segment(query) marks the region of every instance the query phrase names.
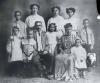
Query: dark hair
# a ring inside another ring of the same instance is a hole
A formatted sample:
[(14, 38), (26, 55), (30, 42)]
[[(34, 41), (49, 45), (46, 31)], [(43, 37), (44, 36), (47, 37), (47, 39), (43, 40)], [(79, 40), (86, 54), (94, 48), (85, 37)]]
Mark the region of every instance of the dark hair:
[(64, 25), (64, 28), (72, 27), (72, 24), (70, 23), (68, 23)]
[(33, 7), (33, 6), (37, 6), (39, 11), (40, 7), (38, 4), (31, 4), (30, 7), (31, 11)]
[(35, 23), (35, 27), (37, 23), (41, 23), (42, 25), (42, 22), (40, 21), (36, 21)]
[(66, 13), (69, 13), (69, 10), (72, 10), (74, 14), (76, 10), (76, 9), (71, 7), (70, 8), (66, 8)]
[(50, 32), (51, 25), (54, 25), (55, 30), (53, 31), (56, 31), (56, 27), (57, 27), (55, 23), (50, 23), (48, 27), (48, 31)]
[(56, 7), (59, 11), (61, 10), (59, 6), (55, 6), (51, 8), (52, 13)]
[(16, 13), (20, 13), (21, 16), (21, 11), (15, 11), (14, 14), (15, 17), (16, 15)]

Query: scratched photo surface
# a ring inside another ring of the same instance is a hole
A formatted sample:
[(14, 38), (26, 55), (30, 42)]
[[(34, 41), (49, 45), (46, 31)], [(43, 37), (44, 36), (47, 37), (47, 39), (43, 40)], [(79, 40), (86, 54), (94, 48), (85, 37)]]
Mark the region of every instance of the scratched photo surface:
[[(36, 75), (36, 77), (34, 76), (30, 76), (31, 72), (30, 70), (26, 70), (27, 72), (28, 73), (24, 72), (23, 73), (26, 73), (24, 77), (24, 74), (21, 76), (9, 76), (7, 73), (7, 69), (9, 65), (8, 59), (8, 55), (6, 47), (7, 47), (7, 42), (11, 34), (12, 23), (15, 21), (14, 14), (15, 11), (21, 11), (22, 15), (21, 21), (22, 20), (24, 23), (27, 16), (29, 16), (31, 11), (29, 7), (30, 7), (30, 4), (36, 3), (40, 5), (39, 15), (41, 15), (44, 19), (47, 28), (47, 23), (49, 19), (50, 18), (52, 17), (52, 13), (51, 8), (54, 6), (60, 6), (61, 9), (60, 14), (60, 15), (66, 19), (68, 18), (68, 17), (66, 13), (66, 8), (68, 8), (72, 7), (76, 9), (75, 14), (75, 19), (78, 19), (78, 21), (76, 25), (78, 25), (78, 28), (82, 28), (83, 26), (83, 19), (89, 19), (91, 29), (92, 29), (94, 36), (94, 44), (93, 53), (96, 53), (96, 67), (94, 67), (90, 68), (86, 75), (86, 79), (79, 78), (77, 81), (76, 79), (73, 81), (68, 81), (68, 83), (96, 83), (100, 83), (100, 48), (100, 20), (97, 19), (98, 13), (97, 11), (96, 0), (0, 0), (0, 83), (67, 83), (67, 82), (63, 80), (59, 81), (58, 81), (54, 79), (50, 79), (43, 77), (41, 78)], [(37, 72), (33, 67), (33, 71), (32, 72), (36, 73)], [(33, 65), (31, 65), (31, 66), (35, 66)]]

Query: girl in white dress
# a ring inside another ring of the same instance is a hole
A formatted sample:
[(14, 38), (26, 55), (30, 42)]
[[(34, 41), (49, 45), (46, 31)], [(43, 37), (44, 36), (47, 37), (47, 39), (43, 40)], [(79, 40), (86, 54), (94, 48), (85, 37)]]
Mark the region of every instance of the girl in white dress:
[(50, 31), (46, 33), (48, 38), (49, 46), (49, 53), (51, 53), (53, 55), (54, 54), (54, 50), (57, 43), (57, 38), (56, 25), (55, 23), (51, 23), (49, 26), (48, 31)]
[(47, 35), (49, 47), (49, 50), (48, 50), (50, 54), (50, 58), (51, 56), (50, 61), (51, 61), (50, 64), (50, 73), (53, 74), (54, 74), (54, 65), (55, 61), (54, 63), (55, 60), (54, 51), (57, 44), (57, 38), (56, 25), (55, 23), (51, 23), (49, 26), (48, 31), (50, 31), (46, 33)]
[(13, 36), (10, 36), (10, 38), (7, 44), (7, 51), (9, 54), (8, 60), (9, 62), (18, 61), (22, 61), (24, 57), (23, 58), (21, 46), (21, 41), (20, 37), (19, 28), (15, 27), (13, 30), (14, 32)]
[(71, 52), (74, 57), (75, 61), (75, 68), (76, 72), (75, 70), (76, 74), (76, 77), (80, 77), (79, 76), (84, 78), (84, 74), (86, 67), (87, 69), (86, 60), (87, 54), (85, 49), (83, 48), (81, 44), (80, 39), (76, 39), (75, 43), (76, 41), (76, 45), (75, 46), (71, 48)]
[(22, 53), (21, 44), (21, 40), (20, 36), (19, 29), (18, 27), (14, 27), (13, 30), (14, 31), (12, 36), (10, 36), (10, 38), (7, 44), (7, 51), (9, 56), (8, 57), (9, 66), (8, 69), (9, 67), (8, 71), (9, 75), (19, 75), (21, 72), (22, 66), (23, 68), (23, 63), (24, 57)]

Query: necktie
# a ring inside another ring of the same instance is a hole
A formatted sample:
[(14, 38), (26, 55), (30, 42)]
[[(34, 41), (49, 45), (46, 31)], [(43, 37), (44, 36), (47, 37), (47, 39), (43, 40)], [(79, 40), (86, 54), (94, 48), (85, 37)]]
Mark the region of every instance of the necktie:
[(88, 45), (88, 34), (87, 29), (85, 29), (86, 33), (86, 39)]

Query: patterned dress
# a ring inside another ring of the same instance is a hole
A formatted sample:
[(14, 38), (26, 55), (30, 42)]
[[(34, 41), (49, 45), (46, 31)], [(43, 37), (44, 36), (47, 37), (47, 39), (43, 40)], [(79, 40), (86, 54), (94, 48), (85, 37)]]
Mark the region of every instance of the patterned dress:
[[(75, 43), (71, 40), (74, 40), (71, 38), (74, 38), (70, 35), (64, 35), (61, 37), (62, 45), (63, 46), (61, 46), (64, 52), (62, 53), (57, 54), (56, 57), (55, 70), (55, 78), (58, 79), (64, 76), (63, 75), (65, 75), (66, 78), (66, 76), (65, 73), (70, 75), (72, 75), (73, 71), (73, 59), (74, 58), (70, 57), (71, 50), (71, 46)], [(70, 63), (71, 61), (70, 66), (68, 62), (70, 61)], [(70, 70), (70, 71), (69, 72), (69, 70)], [(66, 72), (67, 72), (68, 73), (66, 73)]]

